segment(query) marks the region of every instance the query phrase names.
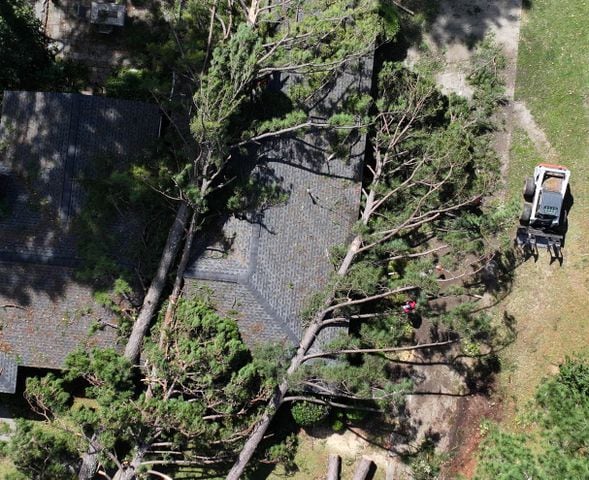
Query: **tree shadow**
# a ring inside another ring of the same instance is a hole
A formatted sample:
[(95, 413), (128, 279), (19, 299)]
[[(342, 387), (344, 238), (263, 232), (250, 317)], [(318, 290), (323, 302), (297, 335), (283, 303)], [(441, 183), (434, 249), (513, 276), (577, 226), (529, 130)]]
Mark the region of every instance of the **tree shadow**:
[[(79, 240), (73, 228), (73, 224), (85, 205), (86, 195), (82, 178), (102, 175), (104, 165), (94, 165), (94, 159), (102, 155), (114, 157), (121, 166), (143, 152), (145, 147), (159, 135), (159, 109), (153, 105), (72, 94), (21, 92), (6, 92), (2, 108), (1, 136), (6, 149), (2, 161), (6, 189), (4, 196), (5, 215), (0, 220), (0, 266), (4, 280), (0, 286), (0, 301), (5, 304), (16, 304), (19, 308), (3, 309), (4, 339), (13, 346), (25, 365), (58, 367), (69, 350), (92, 341), (88, 337), (89, 326), (98, 318), (111, 318), (112, 314), (108, 312), (93, 297), (93, 291), (100, 286), (96, 278), (81, 281), (75, 273), (82, 261), (79, 252)], [(108, 225), (109, 231), (96, 230), (95, 236), (118, 236), (122, 252), (133, 221), (125, 211)], [(114, 332), (104, 332), (100, 334), (111, 346), (114, 342)]]
[(508, 22), (516, 21), (521, 7), (528, 9), (532, 6), (532, 0), (505, 0), (490, 2), (483, 0), (472, 0), (463, 2), (448, 0), (439, 2), (434, 0), (406, 0), (402, 4), (417, 13), (424, 21), (428, 35), (432, 40), (435, 46), (442, 47), (451, 44), (460, 44), (472, 50), (486, 35), (492, 28), (499, 27)]

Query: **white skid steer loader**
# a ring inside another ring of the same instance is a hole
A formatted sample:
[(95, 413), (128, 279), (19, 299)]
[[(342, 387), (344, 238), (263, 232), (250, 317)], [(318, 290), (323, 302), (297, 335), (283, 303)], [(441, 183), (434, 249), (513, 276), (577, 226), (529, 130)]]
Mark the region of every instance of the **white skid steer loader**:
[(565, 166), (542, 163), (535, 167), (533, 177), (526, 178), (523, 193), (525, 202), (520, 219), (520, 226), (517, 231), (516, 240), (518, 245), (524, 249), (528, 248), (534, 252), (540, 247), (554, 250), (556, 256), (560, 256), (563, 238), (563, 234), (567, 221), (567, 211), (565, 207), (565, 199), (569, 184), (570, 172)]

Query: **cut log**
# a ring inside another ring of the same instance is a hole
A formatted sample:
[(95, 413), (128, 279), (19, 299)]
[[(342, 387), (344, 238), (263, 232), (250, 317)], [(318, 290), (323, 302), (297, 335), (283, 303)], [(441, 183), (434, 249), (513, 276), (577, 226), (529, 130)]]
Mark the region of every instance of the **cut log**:
[(371, 459), (367, 457), (362, 457), (362, 458), (355, 471), (353, 478), (353, 480), (366, 480), (371, 471), (372, 467), (373, 467), (373, 463)]
[(328, 458), (328, 463), (327, 480), (340, 480), (341, 462), (341, 457), (338, 455), (330, 454)]
[(394, 480), (394, 465), (392, 461), (388, 461), (387, 464), (386, 471), (386, 475), (385, 479), (388, 480)]

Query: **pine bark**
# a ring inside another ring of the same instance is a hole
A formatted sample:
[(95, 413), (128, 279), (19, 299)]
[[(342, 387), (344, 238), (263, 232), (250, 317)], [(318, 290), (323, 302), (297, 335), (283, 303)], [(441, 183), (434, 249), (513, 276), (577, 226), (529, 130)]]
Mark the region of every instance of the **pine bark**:
[[(325, 314), (320, 310), (305, 331), (296, 353), (291, 361), (285, 377), (268, 403), (264, 413), (252, 432), (241, 450), (237, 460), (227, 475), (226, 480), (238, 480), (242, 475), (247, 465), (251, 459), (257, 447), (264, 437), (276, 413), (282, 404), (289, 388), (288, 380), (298, 369), (303, 362), (307, 353), (313, 345), (318, 334), (322, 328)], [(358, 247), (361, 243), (361, 238), (357, 237), (349, 246), (344, 261), (337, 272), (338, 276), (345, 276), (354, 259)], [(323, 306), (328, 307), (334, 300), (333, 292), (325, 302)]]
[(94, 479), (98, 470), (99, 461), (98, 456), (98, 452), (94, 443), (96, 440), (96, 434), (94, 434), (91, 440), (91, 444), (89, 448), (82, 458), (82, 463), (79, 470), (78, 475), (78, 480), (90, 480)]
[(166, 285), (166, 281), (168, 273), (178, 252), (186, 227), (190, 214), (190, 208), (186, 202), (182, 202), (179, 207), (173, 224), (170, 230), (156, 274), (151, 283), (147, 293), (145, 296), (142, 307), (133, 328), (126, 345), (124, 355), (131, 363), (136, 364), (139, 358), (143, 339), (147, 332), (158, 307), (163, 290)]

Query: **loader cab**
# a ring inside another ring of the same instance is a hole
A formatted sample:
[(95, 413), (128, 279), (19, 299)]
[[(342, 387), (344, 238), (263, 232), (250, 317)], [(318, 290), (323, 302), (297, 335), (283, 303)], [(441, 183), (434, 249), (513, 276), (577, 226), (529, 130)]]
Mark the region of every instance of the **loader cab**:
[(547, 227), (557, 226), (561, 215), (561, 211), (563, 203), (563, 197), (560, 192), (547, 191), (543, 191), (540, 197), (536, 213), (534, 225), (538, 226)]

